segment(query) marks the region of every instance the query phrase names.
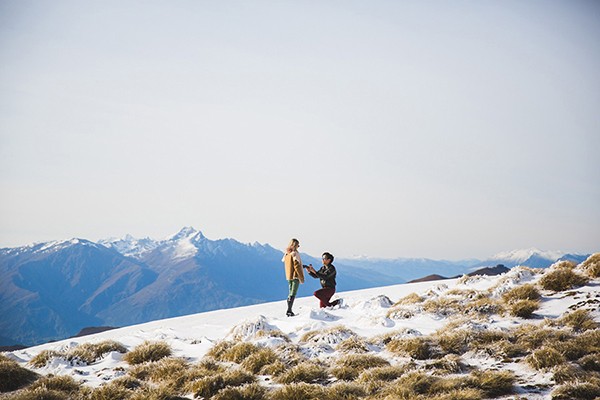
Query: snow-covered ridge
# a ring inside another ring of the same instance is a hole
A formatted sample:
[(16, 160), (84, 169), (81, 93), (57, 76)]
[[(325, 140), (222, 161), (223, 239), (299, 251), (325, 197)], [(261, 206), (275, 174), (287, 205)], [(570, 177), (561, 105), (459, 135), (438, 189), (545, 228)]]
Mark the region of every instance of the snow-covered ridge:
[(540, 250), (536, 248), (530, 248), (528, 249), (522, 249), (504, 252), (501, 252), (491, 257), (491, 260), (508, 260), (516, 262), (523, 262), (534, 256), (541, 258), (552, 260), (557, 260), (566, 255), (567, 253), (560, 251), (546, 251)]
[[(449, 313), (425, 305), (429, 303), (444, 306), (453, 302), (471, 305), (484, 294), (491, 301), (501, 301), (503, 294), (520, 285), (537, 283), (548, 273), (559, 267), (558, 263), (549, 269), (534, 269), (519, 267), (499, 276), (475, 276), (449, 280), (398, 285), (335, 294), (344, 299), (344, 307), (320, 310), (314, 297), (298, 298), (293, 309), (298, 315), (291, 318), (285, 316), (285, 300), (270, 303), (216, 311), (156, 321), (34, 347), (9, 354), (23, 365), (44, 350), (66, 351), (84, 343), (96, 343), (106, 340), (115, 340), (131, 350), (146, 341), (163, 341), (170, 345), (175, 357), (182, 357), (193, 363), (199, 362), (215, 344), (222, 340), (244, 341), (275, 349), (289, 341), (303, 354), (311, 359), (330, 364), (345, 354), (338, 348), (344, 340), (352, 338), (365, 341), (368, 353), (380, 356), (392, 364), (415, 363), (427, 370), (427, 361), (412, 360), (390, 353), (377, 337), (407, 338), (428, 337), (451, 326), (453, 331), (468, 329), (481, 332), (508, 332), (524, 324), (543, 326), (549, 320), (555, 320), (578, 308), (586, 310), (600, 323), (600, 311), (596, 305), (600, 301), (599, 278), (592, 279), (589, 284), (569, 291), (568, 295), (562, 292), (541, 291), (543, 297), (535, 318), (527, 320), (507, 314), (482, 313), (475, 317), (455, 312)], [(517, 394), (524, 395), (529, 399), (551, 399), (552, 374), (534, 369), (523, 360), (506, 361), (502, 355), (483, 352), (469, 352), (456, 357), (469, 368), (509, 371), (517, 376)], [(70, 375), (90, 386), (97, 387), (124, 375), (131, 366), (125, 363), (121, 353), (110, 353), (91, 365), (75, 365), (59, 358), (34, 371), (44, 374)], [(397, 302), (415, 293), (420, 300), (402, 303)], [(270, 381), (263, 381), (262, 385), (271, 386)], [(575, 272), (584, 273), (580, 265)]]

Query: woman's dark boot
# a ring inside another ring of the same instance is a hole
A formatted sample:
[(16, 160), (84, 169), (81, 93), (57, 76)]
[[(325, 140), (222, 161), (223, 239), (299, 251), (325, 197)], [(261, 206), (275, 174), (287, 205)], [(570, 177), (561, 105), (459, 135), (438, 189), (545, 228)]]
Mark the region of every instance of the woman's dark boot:
[(294, 302), (295, 296), (290, 296), (289, 298), (288, 296), (287, 302), (288, 308), (286, 314), (289, 318), (291, 316), (295, 316), (295, 315), (292, 310), (292, 307)]

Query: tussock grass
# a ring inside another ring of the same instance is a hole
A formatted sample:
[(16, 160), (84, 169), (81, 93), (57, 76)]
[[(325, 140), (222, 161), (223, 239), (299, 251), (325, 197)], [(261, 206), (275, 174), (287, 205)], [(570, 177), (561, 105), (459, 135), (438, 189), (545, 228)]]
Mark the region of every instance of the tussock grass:
[(131, 351), (125, 354), (124, 358), (122, 359), (131, 365), (139, 364), (150, 361), (157, 361), (165, 357), (171, 356), (172, 350), (170, 346), (165, 342), (154, 342), (146, 341), (135, 348)]
[(301, 337), (300, 340), (301, 343), (322, 343), (330, 345), (336, 345), (347, 339), (351, 337), (355, 337), (358, 335), (350, 329), (342, 325), (338, 325), (328, 329), (324, 331), (317, 330), (308, 332)]
[(389, 366), (389, 362), (381, 357), (370, 354), (351, 354), (341, 357), (337, 360), (335, 366), (331, 368), (331, 373), (339, 379), (348, 380), (356, 379), (364, 370), (372, 368)]
[(265, 366), (269, 366), (279, 361), (280, 361), (278, 355), (272, 349), (268, 348), (260, 348), (255, 352), (249, 355), (247, 358), (242, 361), (241, 366), (245, 369), (252, 373), (256, 374), (260, 372)]
[(490, 298), (484, 297), (469, 302), (463, 305), (463, 313), (469, 315), (483, 315), (481, 316), (496, 314), (500, 313), (504, 311), (503, 305), (499, 302), (495, 300)]
[(545, 346), (541, 348), (532, 352), (526, 359), (527, 363), (534, 368), (538, 370), (548, 369), (566, 363), (566, 358), (562, 354), (553, 348)]
[(415, 338), (393, 339), (386, 344), (387, 350), (395, 354), (409, 356), (418, 360), (425, 360), (436, 356), (436, 353), (429, 339), (422, 337), (413, 337)]
[(581, 380), (585, 377), (585, 373), (582, 369), (575, 365), (565, 363), (557, 366), (552, 370), (553, 376), (554, 381), (558, 384), (562, 384)]
[(323, 393), (323, 399), (353, 400), (360, 399), (367, 395), (365, 388), (361, 385), (357, 383), (353, 382), (337, 382), (332, 385), (324, 388)]
[(554, 329), (531, 324), (526, 325), (522, 325), (510, 332), (513, 336), (512, 342), (517, 345), (529, 351), (531, 351), (539, 348), (546, 344), (550, 344), (562, 341), (570, 340), (573, 338), (572, 334), (563, 330)]
[(109, 384), (95, 388), (88, 398), (91, 400), (113, 400), (130, 399), (134, 392), (121, 386), (110, 383)]
[(586, 275), (592, 278), (596, 278), (600, 277), (600, 253), (595, 253), (582, 263), (581, 266)]
[(325, 381), (328, 377), (327, 372), (322, 366), (309, 362), (303, 362), (285, 371), (274, 378), (275, 382), (283, 384), (297, 383), (301, 382), (310, 383), (320, 383)]
[(580, 382), (564, 384), (552, 391), (552, 400), (593, 400), (600, 396), (600, 379), (592, 379), (588, 382)]
[(358, 379), (359, 382), (363, 383), (374, 382), (372, 381), (379, 382), (383, 381), (385, 382), (392, 381), (398, 378), (404, 374), (410, 369), (412, 365), (402, 366), (395, 365), (393, 366), (388, 366), (376, 367), (364, 370), (361, 374)]
[(600, 372), (600, 353), (594, 353), (592, 354), (588, 354), (580, 358), (577, 362), (583, 369), (587, 371), (591, 371)]
[(543, 289), (558, 292), (567, 290), (585, 285), (588, 281), (587, 277), (578, 274), (573, 270), (574, 264), (567, 261), (562, 261), (544, 274), (544, 276), (539, 280), (539, 284)]
[(120, 343), (113, 340), (108, 340), (98, 343), (85, 343), (81, 344), (67, 352), (66, 357), (68, 361), (74, 362), (78, 362), (86, 364), (91, 364), (102, 358), (105, 355), (114, 351), (121, 353), (127, 353), (127, 348)]
[(407, 305), (419, 303), (423, 302), (424, 300), (421, 296), (416, 293), (413, 292), (402, 298), (395, 303), (394, 303), (392, 307), (394, 307), (402, 305)]
[(590, 314), (587, 310), (581, 309), (576, 310), (566, 314), (559, 319), (558, 323), (564, 325), (571, 327), (575, 331), (584, 331), (596, 329), (599, 325)]
[(272, 329), (274, 330), (262, 330), (257, 332), (255, 336), (257, 338), (280, 338), (284, 340), (286, 342), (290, 342), (290, 340), (289, 336), (280, 330), (276, 329)]
[(514, 287), (510, 290), (502, 295), (502, 299), (507, 303), (514, 303), (520, 300), (538, 300), (541, 298), (541, 294), (535, 286), (531, 284), (525, 284)]
[(240, 342), (235, 344), (229, 348), (221, 354), (221, 360), (234, 362), (239, 364), (245, 359), (250, 356), (256, 353), (260, 350), (260, 347), (252, 343), (246, 342)]
[(236, 387), (248, 384), (255, 383), (257, 377), (240, 369), (230, 369), (224, 372), (212, 374), (188, 383), (184, 388), (185, 393), (193, 393), (195, 397), (211, 398), (221, 390), (227, 387)]
[(539, 301), (535, 300), (529, 300), (525, 299), (523, 300), (519, 300), (515, 301), (509, 305), (509, 312), (511, 316), (527, 319), (531, 318), (534, 312), (538, 309), (540, 305)]
[(28, 385), (35, 381), (38, 377), (37, 374), (27, 369), (22, 367), (16, 362), (7, 358), (0, 362), (0, 392), (6, 392), (13, 391)]
[(440, 297), (441, 298), (432, 299), (428, 300), (423, 303), (423, 310), (430, 313), (438, 315), (447, 317), (452, 315), (461, 314), (463, 310), (463, 305), (461, 301), (456, 298)]
[(494, 397), (511, 394), (514, 390), (515, 377), (512, 372), (504, 371), (476, 371), (471, 374), (471, 378), (469, 380), (469, 386), (476, 389), (482, 390), (486, 396), (493, 398)]
[(470, 346), (473, 342), (475, 334), (472, 330), (464, 329), (452, 330), (454, 329), (442, 329), (437, 331), (434, 337), (444, 353), (463, 354), (469, 350)]
[(419, 400), (423, 399), (430, 400), (479, 400), (483, 399), (484, 394), (481, 390), (470, 388), (465, 388), (463, 389), (452, 389), (445, 393), (429, 396), (419, 398)]
[(51, 390), (40, 388), (33, 390), (27, 390), (16, 392), (12, 394), (1, 398), (8, 400), (76, 400), (85, 398), (80, 396), (73, 397), (67, 393), (61, 392), (62, 391)]
[(30, 365), (36, 368), (41, 368), (47, 365), (51, 360), (55, 358), (61, 357), (64, 355), (56, 351), (50, 350), (44, 350), (39, 353), (30, 359), (29, 364)]
[(365, 353), (369, 351), (369, 349), (365, 340), (361, 338), (353, 336), (343, 341), (337, 345), (336, 350), (346, 353)]
[(65, 375), (61, 376), (48, 375), (41, 378), (36, 381), (29, 386), (27, 390), (35, 390), (39, 388), (42, 389), (62, 392), (72, 394), (76, 393), (81, 389), (81, 384), (75, 380), (70, 376)]
[(299, 383), (291, 383), (275, 389), (268, 394), (268, 400), (323, 400), (327, 398), (324, 395), (324, 389), (321, 385), (317, 385), (301, 382)]
[(267, 389), (263, 387), (257, 383), (250, 383), (252, 384), (247, 384), (237, 387), (227, 387), (218, 392), (217, 394), (212, 397), (212, 400), (262, 400), (266, 398)]
[(459, 373), (465, 371), (466, 367), (462, 362), (460, 357), (454, 354), (447, 354), (445, 356), (430, 363), (426, 364), (426, 369), (432, 369), (439, 373), (439, 372), (446, 373)]

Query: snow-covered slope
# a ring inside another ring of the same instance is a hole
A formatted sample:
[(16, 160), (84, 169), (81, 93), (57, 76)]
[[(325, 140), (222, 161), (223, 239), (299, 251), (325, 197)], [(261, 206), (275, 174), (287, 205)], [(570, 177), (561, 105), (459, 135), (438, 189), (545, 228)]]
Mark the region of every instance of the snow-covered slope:
[[(385, 346), (383, 338), (429, 338), (444, 332), (492, 332), (509, 334), (525, 324), (543, 327), (576, 309), (587, 310), (596, 322), (600, 322), (598, 306), (600, 302), (600, 279), (596, 278), (581, 287), (565, 292), (554, 292), (540, 289), (542, 296), (541, 302), (532, 319), (519, 318), (497, 311), (494, 306), (502, 303), (502, 295), (515, 287), (527, 284), (538, 284), (542, 277), (558, 267), (536, 270), (520, 267), (498, 276), (478, 276), (433, 282), (406, 284), (339, 293), (333, 296), (345, 299), (342, 307), (319, 309), (315, 297), (303, 297), (296, 300), (294, 310), (298, 315), (290, 318), (285, 316), (285, 301), (280, 301), (161, 320), (29, 348), (8, 355), (41, 374), (69, 375), (91, 387), (101, 386), (127, 374), (131, 366), (123, 360), (123, 354), (116, 352), (108, 353), (100, 360), (89, 365), (73, 363), (59, 357), (53, 359), (43, 368), (33, 368), (26, 363), (44, 351), (66, 352), (85, 343), (97, 343), (107, 340), (114, 340), (124, 345), (130, 350), (147, 341), (168, 343), (172, 347), (174, 357), (181, 357), (192, 363), (199, 363), (214, 345), (223, 340), (246, 342), (275, 349), (289, 341), (298, 347), (300, 353), (314, 361), (329, 365), (346, 354), (340, 350), (340, 343), (351, 336), (368, 342), (368, 353), (377, 355), (389, 361), (393, 365), (409, 365), (416, 370), (429, 371), (432, 367), (431, 360), (421, 360), (399, 355)], [(472, 369), (503, 371), (509, 371), (515, 375), (515, 392), (529, 399), (550, 399), (554, 376), (550, 369), (535, 370), (521, 357), (511, 358), (488, 351), (468, 351), (452, 360), (463, 366), (456, 374)], [(273, 389), (282, 386), (263, 376), (260, 385)], [(411, 294), (420, 300), (393, 304)], [(466, 309), (477, 310), (471, 315)], [(308, 333), (313, 339), (306, 339)], [(280, 332), (272, 335), (268, 332)]]

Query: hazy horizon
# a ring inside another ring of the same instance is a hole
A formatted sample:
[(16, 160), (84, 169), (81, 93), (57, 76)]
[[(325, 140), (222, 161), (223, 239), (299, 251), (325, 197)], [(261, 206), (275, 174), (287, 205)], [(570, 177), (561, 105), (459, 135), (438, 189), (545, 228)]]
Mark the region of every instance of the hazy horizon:
[(300, 239), (301, 251), (315, 255), (327, 250), (342, 258), (357, 255), (386, 258), (419, 257), (442, 259), (479, 258), (514, 249), (531, 248), (579, 253), (597, 252), (600, 233), (600, 78), (600, 3), (593, 1), (529, 1), (473, 2), (414, 1), (198, 2), (183, 0), (166, 2), (105, 1), (96, 3), (61, 0), (50, 2), (0, 0), (0, 248), (78, 237), (94, 240), (124, 236), (163, 238), (190, 224), (212, 239), (231, 237), (242, 242), (261, 242), (282, 250), (293, 236)]

